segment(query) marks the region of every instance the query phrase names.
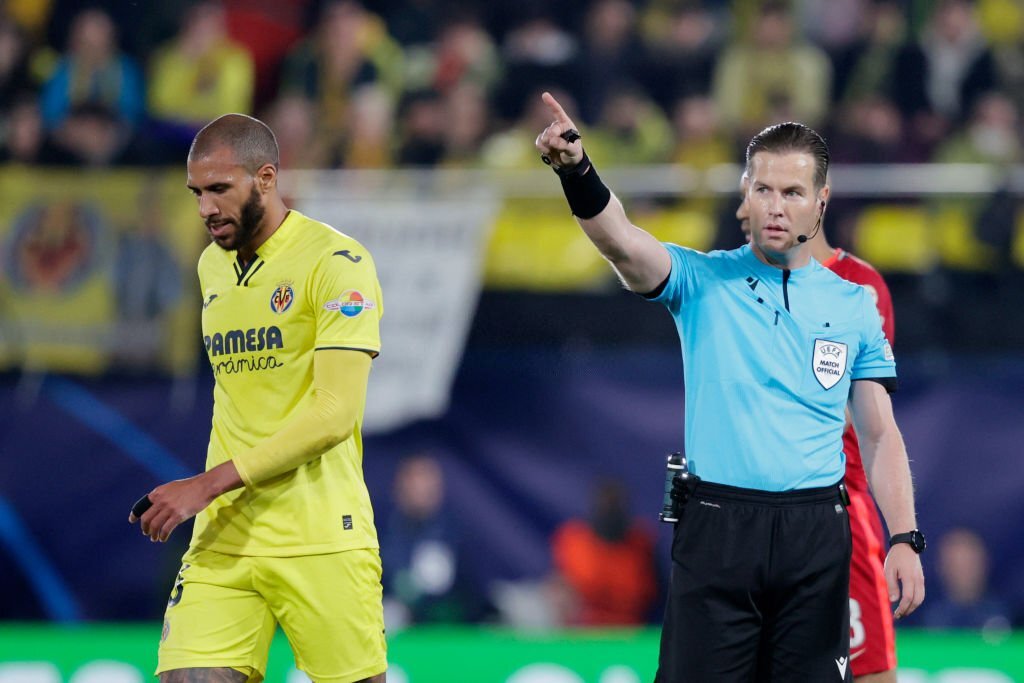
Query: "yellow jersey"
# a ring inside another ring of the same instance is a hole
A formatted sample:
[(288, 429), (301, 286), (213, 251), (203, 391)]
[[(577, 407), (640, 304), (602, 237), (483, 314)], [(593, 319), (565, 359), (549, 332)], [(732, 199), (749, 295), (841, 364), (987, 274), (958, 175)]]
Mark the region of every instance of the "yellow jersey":
[[(235, 254), (212, 244), (200, 256), (198, 271), (203, 296), (202, 325), (204, 342), (215, 378), (213, 419), (206, 464), (207, 470), (244, 453), (279, 430), (293, 415), (311, 405), (314, 351), (330, 349), (355, 349), (376, 355), (380, 352), (379, 321), (382, 314), (382, 297), (372, 257), (356, 240), (293, 210), (244, 268)], [(362, 473), (361, 408), (351, 437), (293, 471), (221, 495), (196, 517), (191, 546), (236, 555), (275, 556), (307, 555), (378, 546), (371, 505)]]

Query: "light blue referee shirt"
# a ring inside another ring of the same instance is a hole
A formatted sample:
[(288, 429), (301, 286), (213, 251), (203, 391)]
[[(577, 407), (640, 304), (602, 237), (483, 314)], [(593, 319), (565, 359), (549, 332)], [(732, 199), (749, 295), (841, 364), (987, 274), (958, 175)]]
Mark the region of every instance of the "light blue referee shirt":
[(812, 258), (808, 265), (790, 272), (763, 264), (748, 245), (735, 250), (704, 253), (666, 243), (673, 264), (666, 285), (652, 300), (662, 302), (673, 315), (681, 341), (685, 378), (685, 450), (695, 472), (705, 481), (767, 491), (781, 491), (833, 485), (845, 474), (845, 457), (842, 451), (845, 410), (852, 380), (896, 378), (894, 357), (882, 330), (880, 317), (869, 291), (836, 275)]

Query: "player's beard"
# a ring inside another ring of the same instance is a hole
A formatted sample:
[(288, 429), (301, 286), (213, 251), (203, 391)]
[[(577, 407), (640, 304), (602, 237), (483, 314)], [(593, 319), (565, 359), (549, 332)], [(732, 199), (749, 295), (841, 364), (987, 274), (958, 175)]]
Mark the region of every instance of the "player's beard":
[(260, 195), (254, 185), (247, 201), (241, 208), (239, 218), (235, 223), (237, 230), (230, 240), (224, 243), (213, 240), (226, 251), (236, 251), (242, 249), (252, 242), (256, 235), (265, 216), (265, 209), (260, 200)]
[(250, 198), (243, 206), (240, 213), (239, 232), (235, 248), (236, 250), (248, 245), (255, 237), (265, 216), (265, 209), (260, 200), (260, 196), (255, 186), (251, 190)]

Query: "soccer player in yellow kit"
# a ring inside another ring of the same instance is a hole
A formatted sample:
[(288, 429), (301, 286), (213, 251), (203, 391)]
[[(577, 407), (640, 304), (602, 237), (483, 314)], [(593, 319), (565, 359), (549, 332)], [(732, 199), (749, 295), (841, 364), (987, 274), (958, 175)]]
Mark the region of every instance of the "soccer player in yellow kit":
[(164, 542), (177, 525), (196, 515), (193, 537), (167, 604), (157, 668), (161, 683), (260, 681), (264, 676), (270, 643), (277, 623), (289, 638), (298, 666), (318, 683), (384, 682), (386, 665), (380, 559), (370, 499), (363, 479), (361, 426), (371, 361), (380, 351), (381, 293), (372, 258), (358, 241), (286, 207), (277, 189), (279, 151), (273, 132), (258, 119), (230, 113), (211, 122), (196, 135), (188, 156), (188, 182), (212, 241), (199, 260), (204, 341), (215, 378), (213, 419), (205, 473), (159, 486), (147, 495), (152, 506), (139, 517), (143, 534)]

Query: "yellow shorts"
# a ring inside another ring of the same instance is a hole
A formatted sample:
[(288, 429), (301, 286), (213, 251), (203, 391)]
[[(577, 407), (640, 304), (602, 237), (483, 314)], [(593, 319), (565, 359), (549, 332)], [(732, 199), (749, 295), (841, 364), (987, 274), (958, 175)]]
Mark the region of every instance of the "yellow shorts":
[(159, 651), (157, 673), (176, 669), (230, 667), (248, 673), (250, 681), (262, 681), (276, 624), (280, 624), (294, 652), (297, 667), (318, 683), (347, 683), (376, 675), (386, 670), (386, 649), (383, 620), (380, 553), (375, 549), (361, 549), (321, 555), (290, 557), (232, 556), (208, 550), (189, 549), (168, 601)]

